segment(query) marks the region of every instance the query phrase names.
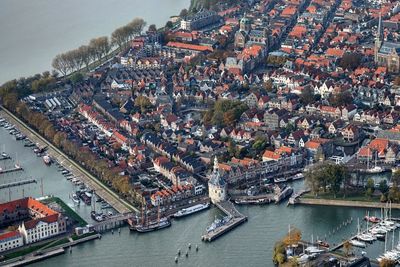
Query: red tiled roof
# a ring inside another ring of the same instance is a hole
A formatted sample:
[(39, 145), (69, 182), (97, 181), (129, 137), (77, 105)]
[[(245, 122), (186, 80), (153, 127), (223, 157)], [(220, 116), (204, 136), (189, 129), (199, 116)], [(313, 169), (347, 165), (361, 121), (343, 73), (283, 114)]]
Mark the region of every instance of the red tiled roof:
[(212, 52), (213, 50), (211, 47), (198, 45), (189, 44), (176, 42), (168, 42), (167, 45), (168, 47), (172, 47), (184, 49), (190, 50), (199, 51), (203, 52), (208, 51)]
[(10, 238), (17, 237), (21, 236), (20, 235), (19, 231), (10, 231), (12, 232), (8, 232), (0, 235), (0, 241)]

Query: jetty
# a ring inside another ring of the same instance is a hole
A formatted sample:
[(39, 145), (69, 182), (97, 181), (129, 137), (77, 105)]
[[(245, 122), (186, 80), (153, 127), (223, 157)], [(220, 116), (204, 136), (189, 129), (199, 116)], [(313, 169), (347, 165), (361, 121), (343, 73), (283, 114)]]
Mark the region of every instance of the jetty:
[(0, 185), (0, 189), (11, 188), (11, 187), (15, 187), (27, 184), (37, 183), (38, 182), (34, 179), (27, 179), (29, 180), (25, 180), (14, 182), (3, 184)]
[(200, 238), (203, 239), (201, 240), (210, 242), (221, 236), (246, 221), (247, 221), (247, 216), (245, 216), (238, 211), (235, 207), (232, 202), (228, 200), (229, 201), (224, 201), (216, 203), (215, 204), (222, 212), (231, 217), (231, 220), (224, 225), (221, 226), (205, 234)]
[(308, 189), (303, 189), (299, 191), (294, 193), (289, 199), (288, 203), (286, 204), (289, 205), (295, 205), (298, 201), (299, 198), (304, 194), (310, 192), (310, 190)]
[(12, 158), (9, 156), (0, 156), (0, 161), (6, 160), (10, 160)]
[(21, 166), (17, 165), (13, 168), (7, 169), (0, 169), (0, 175), (3, 174), (11, 173), (14, 172), (21, 171), (24, 169)]

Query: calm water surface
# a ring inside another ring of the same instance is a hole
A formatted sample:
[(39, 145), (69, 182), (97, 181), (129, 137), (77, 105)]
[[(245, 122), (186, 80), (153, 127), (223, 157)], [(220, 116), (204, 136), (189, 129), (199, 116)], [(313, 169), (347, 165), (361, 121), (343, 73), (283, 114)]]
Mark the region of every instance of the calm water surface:
[[(113, 235), (109, 233), (104, 234), (102, 239), (91, 242), (74, 247), (72, 254), (67, 253), (63, 255), (40, 262), (31, 266), (116, 266), (272, 266), (271, 257), (274, 243), (286, 233), (289, 224), (302, 230), (304, 239), (311, 240), (311, 234), (315, 238), (327, 236), (329, 243), (336, 243), (356, 232), (357, 227), (356, 218), (362, 218), (368, 210), (363, 209), (332, 207), (320, 207), (304, 206), (288, 207), (284, 204), (278, 205), (239, 207), (240, 211), (249, 217), (248, 222), (240, 226), (231, 232), (211, 243), (204, 243), (199, 239), (206, 227), (214, 220), (215, 216), (221, 216), (220, 212), (214, 208), (180, 220), (175, 220), (170, 228), (161, 231), (145, 234), (130, 233), (127, 227), (123, 228), (120, 235), (116, 231)], [(49, 167), (45, 166), (41, 158), (36, 157), (30, 148), (24, 148), (22, 142), (18, 142), (2, 128), (0, 128), (0, 151), (5, 150), (24, 167), (26, 171), (0, 177), (1, 184), (30, 177), (44, 180), (44, 194), (53, 194), (60, 197), (72, 207), (72, 202), (69, 198), (69, 194), (74, 190), (74, 186), (60, 174), (55, 166)], [(174, 258), (178, 248), (185, 252), (188, 243), (199, 244), (199, 252), (191, 251), (189, 258), (181, 257), (178, 265), (174, 264)], [(384, 250), (384, 242), (376, 242), (364, 250), (371, 256), (375, 257)], [(39, 185), (25, 185), (25, 195), (40, 196), (41, 192)], [(337, 231), (334, 236), (329, 236), (329, 232), (351, 217), (355, 219), (352, 224)], [(90, 222), (90, 208), (82, 204), (75, 210)], [(11, 199), (22, 197), (22, 188), (12, 190)], [(8, 201), (8, 190), (0, 190), (0, 202)], [(12, 166), (14, 162), (2, 161), (0, 165), (3, 168)], [(371, 214), (379, 215), (379, 211), (370, 210)], [(301, 183), (296, 183), (295, 188), (302, 187)], [(399, 241), (396, 232), (395, 245)]]
[(153, 23), (163, 27), (170, 16), (179, 14), (180, 10), (189, 6), (189, 0), (78, 0), (0, 0), (0, 84), (8, 80), (37, 73), (51, 69), (51, 62), (56, 54), (75, 48), (87, 42), (92, 38), (105, 35), (110, 36), (114, 29), (127, 23), (135, 17), (143, 17), (148, 25)]

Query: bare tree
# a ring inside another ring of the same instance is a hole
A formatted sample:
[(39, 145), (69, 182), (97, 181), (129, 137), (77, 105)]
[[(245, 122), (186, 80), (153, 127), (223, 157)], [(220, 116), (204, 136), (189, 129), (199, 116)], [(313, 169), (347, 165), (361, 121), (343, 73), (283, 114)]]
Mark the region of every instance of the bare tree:
[(70, 67), (66, 58), (64, 54), (59, 54), (53, 59), (52, 63), (52, 67), (58, 71), (64, 76), (68, 73)]

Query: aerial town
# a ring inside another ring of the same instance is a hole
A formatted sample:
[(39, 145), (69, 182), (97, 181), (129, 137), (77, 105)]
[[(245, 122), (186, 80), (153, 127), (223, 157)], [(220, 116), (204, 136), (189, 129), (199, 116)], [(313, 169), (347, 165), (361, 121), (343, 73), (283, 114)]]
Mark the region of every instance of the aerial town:
[[(319, 239), (316, 244), (297, 240), (299, 244), (283, 247), (282, 257), (274, 256), (274, 263), (280, 265), (292, 259), (298, 249), (308, 252), (298, 258), (299, 263), (314, 262), (314, 266), (337, 266), (336, 261), (352, 266), (378, 266), (381, 262), (400, 261), (400, 250), (389, 251), (376, 258), (348, 257), (347, 247), (362, 247), (400, 226), (393, 221), (389, 210), (398, 208), (400, 195), (400, 3), (388, 0), (249, 0), (245, 1), (223, 1), (209, 8), (174, 16), (163, 29), (148, 28), (134, 35), (114, 54), (95, 67), (83, 74), (69, 67), (52, 64), (62, 74), (46, 89), (12, 98), (5, 88), (0, 96), (4, 107), (0, 126), (11, 131), (48, 164), (54, 164), (80, 188), (72, 197), (77, 203), (81, 201), (92, 207), (95, 196), (108, 202), (119, 213), (103, 216), (94, 209), (92, 219), (106, 228), (108, 219), (126, 220), (131, 231), (148, 232), (174, 225), (173, 219), (198, 212), (214, 205), (226, 215), (214, 221), (199, 239), (210, 242), (251, 219), (236, 208), (243, 205), (265, 205), (284, 202), (290, 205), (319, 205), (317, 195), (324, 196), (335, 205), (347, 207), (345, 196), (353, 194), (368, 199), (361, 207), (384, 208), (386, 213), (381, 217), (365, 216), (372, 225), (371, 229), (334, 246)], [(31, 197), (0, 204), (0, 224), (3, 228), (22, 221), (18, 227), (0, 234), (0, 252), (12, 249), (73, 230), (67, 230), (65, 216)], [(12, 128), (12, 116), (16, 116), (39, 133), (49, 144), (28, 137), (21, 127)], [(82, 174), (80, 180), (73, 170), (62, 165), (60, 158), (64, 152)], [(362, 178), (366, 175), (388, 173), (393, 177), (380, 183)], [(86, 172), (97, 180), (87, 189)], [(305, 180), (300, 190), (291, 185), (298, 180)], [(77, 225), (80, 231), (88, 232), (91, 226)], [(334, 249), (347, 251), (333, 257)], [(181, 261), (179, 250), (174, 262)], [(42, 76), (39, 83), (51, 78)]]

